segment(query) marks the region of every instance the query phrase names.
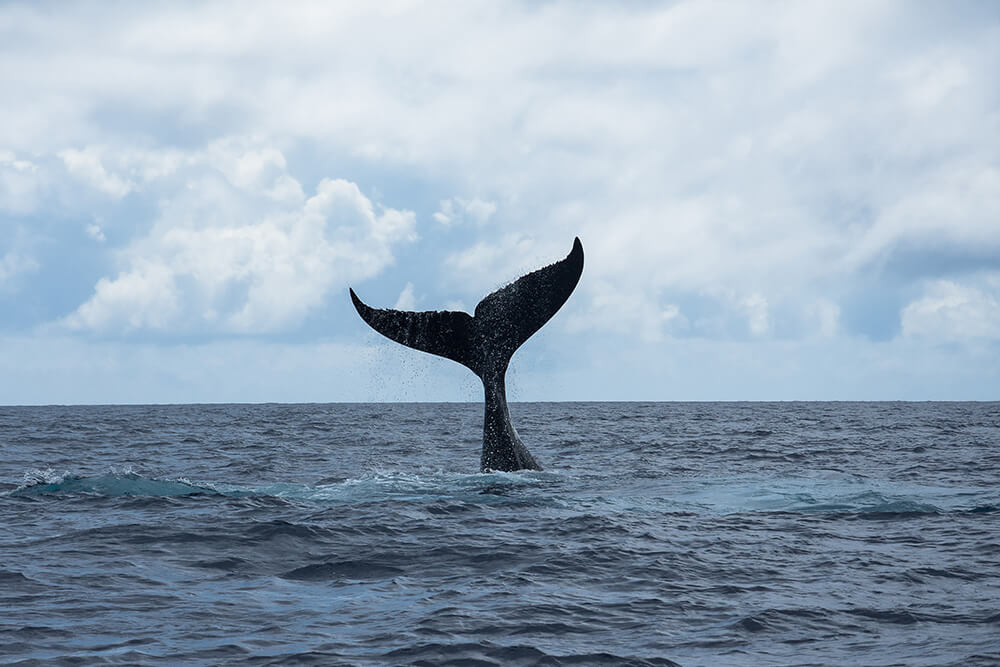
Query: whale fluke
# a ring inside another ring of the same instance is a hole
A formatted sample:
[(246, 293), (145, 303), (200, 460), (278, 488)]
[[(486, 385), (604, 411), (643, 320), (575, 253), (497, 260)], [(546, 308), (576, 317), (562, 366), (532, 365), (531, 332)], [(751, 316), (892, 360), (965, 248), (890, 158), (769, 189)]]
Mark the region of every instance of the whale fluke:
[(510, 421), (505, 394), (505, 374), (512, 354), (557, 312), (570, 296), (582, 275), (584, 257), (581, 241), (576, 237), (572, 250), (566, 258), (528, 274), (483, 298), (476, 307), (474, 316), (460, 311), (429, 311), (417, 312), (372, 308), (361, 301), (352, 288), (350, 294), (355, 307), (362, 319), (381, 334), (406, 346), (453, 360), (471, 369), (483, 382), (485, 398), (484, 432), (481, 469), (506, 471), (541, 468), (524, 446)]

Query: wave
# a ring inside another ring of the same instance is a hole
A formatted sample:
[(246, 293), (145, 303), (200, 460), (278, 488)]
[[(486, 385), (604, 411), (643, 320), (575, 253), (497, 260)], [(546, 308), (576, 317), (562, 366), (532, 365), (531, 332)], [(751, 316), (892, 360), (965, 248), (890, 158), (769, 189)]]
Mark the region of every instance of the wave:
[(20, 486), (6, 494), (15, 497), (50, 497), (79, 496), (162, 498), (203, 497), (250, 498), (328, 506), (389, 502), (428, 504), (434, 513), (456, 513), (478, 505), (555, 506), (583, 511), (598, 504), (619, 512), (718, 514), (769, 512), (867, 516), (871, 518), (898, 518), (955, 512), (994, 513), (1000, 505), (996, 492), (982, 489), (919, 486), (850, 476), (823, 478), (766, 479), (745, 477), (677, 480), (673, 479), (639, 480), (640, 486), (611, 488), (595, 496), (591, 479), (580, 479), (561, 471), (526, 471), (510, 473), (482, 473), (377, 471), (359, 478), (332, 478), (316, 484), (281, 482), (257, 485), (149, 477), (128, 469), (94, 476), (77, 475), (46, 470), (29, 471)]
[(488, 641), (473, 643), (454, 642), (450, 643), (428, 642), (394, 650), (382, 656), (387, 664), (433, 664), (437, 663), (452, 664), (504, 664), (508, 665), (539, 664), (571, 665), (604, 664), (632, 665), (636, 667), (679, 667), (678, 663), (663, 657), (644, 657), (632, 655), (622, 655), (605, 652), (562, 655), (549, 654), (534, 646), (526, 645), (501, 646)]
[(112, 497), (141, 497), (156, 498), (202, 496), (272, 498), (321, 504), (360, 503), (384, 500), (468, 500), (488, 504), (516, 493), (519, 500), (546, 498), (545, 494), (525, 495), (524, 491), (550, 484), (560, 478), (557, 474), (533, 471), (469, 474), (439, 472), (431, 473), (377, 472), (359, 479), (338, 479), (332, 482), (314, 485), (281, 482), (262, 485), (244, 485), (205, 481), (194, 482), (184, 477), (167, 479), (145, 476), (131, 470), (113, 470), (103, 475), (85, 476), (65, 472), (60, 474), (51, 469), (38, 469), (27, 472), (22, 483), (6, 495), (16, 497), (85, 495)]
[(12, 496), (86, 494), (115, 497), (121, 496), (164, 497), (200, 495), (213, 495), (219, 493), (215, 489), (205, 486), (200, 486), (183, 479), (169, 480), (146, 477), (131, 471), (113, 472), (96, 476), (79, 476), (66, 472), (57, 475), (52, 469), (30, 471), (25, 474), (23, 483), (8, 494)]
[(995, 491), (981, 488), (944, 487), (895, 482), (845, 474), (807, 478), (789, 478), (763, 479), (756, 477), (690, 480), (681, 483), (674, 500), (681, 505), (687, 505), (698, 510), (730, 513), (752, 511), (827, 514), (850, 514), (898, 516), (966, 512), (995, 512), (998, 498)]

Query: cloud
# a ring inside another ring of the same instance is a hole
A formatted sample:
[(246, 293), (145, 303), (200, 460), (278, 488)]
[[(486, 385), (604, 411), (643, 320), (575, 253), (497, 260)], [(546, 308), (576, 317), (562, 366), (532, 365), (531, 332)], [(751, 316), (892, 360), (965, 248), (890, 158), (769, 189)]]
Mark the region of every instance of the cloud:
[(29, 213), (36, 208), (44, 184), (40, 175), (38, 165), (28, 160), (18, 158), (13, 152), (0, 150), (0, 213), (19, 214)]
[(755, 335), (760, 336), (766, 334), (770, 327), (768, 312), (768, 304), (766, 299), (761, 295), (754, 293), (743, 299), (741, 303), (747, 314), (749, 330)]
[(944, 342), (951, 342), (978, 339), (1000, 340), (1000, 274), (994, 274), (987, 279), (983, 288), (959, 284), (946, 280), (935, 281), (928, 285), (923, 296), (907, 305), (902, 312), (902, 335), (908, 338), (921, 338)]
[(896, 200), (884, 207), (873, 223), (858, 239), (846, 257), (849, 264), (856, 266), (874, 263), (885, 265), (908, 252), (923, 251), (923, 264), (928, 264), (926, 255), (957, 253), (973, 258), (984, 252), (995, 254), (1000, 253), (1000, 178), (1000, 169), (976, 156), (946, 162), (942, 165), (928, 170), (918, 187), (901, 194)]
[(444, 225), (457, 224), (468, 220), (480, 225), (485, 224), (495, 213), (497, 209), (496, 203), (476, 198), (469, 200), (459, 197), (440, 201), (440, 209), (432, 215), (435, 220)]
[(677, 334), (687, 329), (690, 325), (686, 318), (682, 316), (677, 305), (669, 303), (654, 303), (639, 293), (617, 291), (613, 285), (603, 282), (592, 287), (594, 295), (585, 313), (577, 311), (568, 318), (568, 329), (574, 333), (592, 329), (610, 331), (630, 337), (638, 335), (639, 340), (647, 343), (663, 341), (670, 333)]
[(411, 311), (415, 309), (416, 301), (414, 294), (414, 287), (412, 283), (408, 282), (400, 294), (393, 308), (397, 310), (404, 310)]
[(122, 198), (132, 190), (134, 185), (130, 182), (108, 172), (102, 163), (99, 149), (91, 147), (83, 150), (69, 149), (61, 151), (59, 155), (69, 172), (104, 193), (116, 199)]
[(836, 336), (840, 329), (840, 307), (836, 304), (826, 299), (821, 298), (806, 306), (806, 311), (808, 318), (814, 325), (809, 328), (823, 337), (830, 338)]
[[(708, 3), (613, 6), (463, 4), (461, 8), (406, 2), (388, 7), (344, 8), (305, 3), (290, 13), (259, 4), (238, 27), (230, 22), (231, 5), (106, 12), (92, 19), (94, 30), (76, 41), (58, 36), (57, 23), (82, 19), (71, 14), (56, 20), (22, 7), (16, 14), (27, 39), (20, 54), (39, 67), (9, 82), (10, 93), (25, 101), (0, 132), (8, 143), (65, 150), (65, 132), (103, 146), (122, 140), (122, 120), (147, 143), (176, 144), (176, 136), (228, 134), (278, 137), (285, 148), (305, 143), (328, 155), (350, 156), (371, 168), (418, 174), (462, 193), (491, 192), (491, 202), (465, 193), (443, 199), (432, 216), (444, 225), (495, 219), (497, 201), (504, 202), (504, 234), (520, 234), (554, 246), (579, 233), (610, 261), (588, 267), (621, 284), (637, 273), (650, 285), (641, 293), (653, 314), (663, 289), (741, 291), (731, 308), (756, 294), (775, 307), (788, 300), (804, 311), (833, 273), (850, 279), (913, 236), (967, 223), (946, 206), (934, 207), (924, 223), (910, 220), (922, 193), (936, 192), (953, 202), (965, 177), (985, 179), (966, 200), (970, 210), (989, 203), (998, 140), (971, 128), (988, 127), (995, 102), (993, 29), (969, 7), (936, 18), (934, 9), (904, 10), (890, 2), (807, 3), (760, 11)], [(97, 156), (84, 152), (71, 155), (75, 173), (112, 195), (140, 185), (143, 177), (109, 168), (108, 150)], [(243, 154), (238, 165), (225, 150), (216, 166), (236, 183), (284, 170), (274, 146)], [(270, 181), (274, 197), (297, 197), (296, 183)], [(39, 103), (51, 89), (62, 91), (66, 105)], [(65, 68), (67, 62), (99, 62), (103, 67)], [(469, 240), (470, 254), (490, 237)]]
[(478, 242), (472, 246), (449, 254), (444, 259), (450, 289), (457, 287), (477, 303), (487, 293), (499, 288), (529, 272), (564, 258), (572, 248), (572, 237), (541, 241), (534, 233), (505, 233), (498, 239)]
[[(988, 312), (993, 288), (976, 276), (1000, 270), (1000, 135), (996, 131), (1000, 21), (986, 4), (912, 7), (888, 0), (789, 3), (768, 8), (703, 2), (610, 4), (557, 2), (497, 4), (473, 1), (457, 4), (411, 2), (359, 5), (303, 2), (290, 9), (269, 4), (133, 5), (49, 12), (25, 3), (0, 6), (0, 23), (15, 27), (19, 38), (5, 44), (0, 83), (13, 105), (0, 106), (0, 227), (24, 229), (44, 285), (97, 285), (60, 311), (78, 331), (234, 332), (295, 330), (323, 311), (325, 297), (337, 282), (381, 275), (389, 285), (421, 284), (422, 300), (473, 303), (505, 281), (565, 255), (572, 237), (580, 235), (588, 254), (584, 278), (566, 310), (577, 340), (612, 335), (620, 348), (681, 338), (725, 342), (894, 340), (900, 331), (910, 354), (946, 335), (931, 323)], [(80, 234), (99, 215), (104, 242), (79, 249), (86, 277), (71, 272)], [(986, 336), (951, 338), (957, 345), (975, 345)], [(416, 239), (416, 219), (432, 221)], [(61, 303), (52, 293), (31, 297)]]
[(16, 250), (10, 250), (0, 257), (0, 289), (8, 287), (15, 279), (21, 275), (30, 273), (37, 270), (39, 266), (38, 262), (32, 257)]
[(269, 198), (281, 201), (292, 202), (301, 201), (304, 197), (301, 185), (290, 175), (286, 173), (287, 165), (284, 155), (277, 148), (270, 146), (257, 147), (229, 139), (215, 142), (206, 150), (207, 161), (215, 168), (222, 172), (233, 185), (244, 190), (257, 190)]
[(106, 241), (106, 238), (104, 233), (99, 224), (94, 223), (87, 225), (86, 229), (86, 233), (93, 239), (97, 241), (102, 243)]
[[(184, 156), (163, 186), (160, 215), (148, 233), (118, 252), (119, 273), (99, 279), (92, 296), (63, 321), (70, 329), (114, 333), (145, 329), (169, 333), (208, 331), (247, 333), (279, 331), (296, 325), (321, 304), (332, 287), (373, 276), (393, 261), (392, 247), (416, 240), (414, 213), (380, 206), (361, 193), (356, 184), (342, 179), (322, 179), (313, 195), (305, 200), (300, 185), (286, 172), (283, 154), (269, 147), (247, 147), (237, 142), (224, 141)], [(161, 186), (152, 180), (145, 187)]]
[[(13, 336), (0, 333), (0, 404), (119, 403), (264, 402), (268, 401), (301, 402), (378, 400), (420, 400), (423, 387), (419, 382), (389, 383), (384, 381), (400, 364), (399, 354), (355, 342), (282, 343), (254, 338), (227, 339), (208, 342), (167, 345), (137, 340), (124, 345), (117, 341), (84, 338), (70, 335), (35, 335)], [(441, 400), (469, 400), (473, 395), (462, 396), (454, 382), (441, 384)], [(421, 365), (410, 360), (409, 369), (427, 373)]]

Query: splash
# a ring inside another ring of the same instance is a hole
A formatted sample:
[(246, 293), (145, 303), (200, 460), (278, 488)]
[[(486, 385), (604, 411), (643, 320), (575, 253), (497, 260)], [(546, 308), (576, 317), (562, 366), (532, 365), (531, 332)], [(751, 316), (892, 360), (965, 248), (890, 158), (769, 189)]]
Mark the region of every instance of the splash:
[(331, 483), (314, 485), (284, 482), (248, 486), (221, 482), (193, 481), (185, 477), (166, 479), (145, 476), (130, 469), (112, 469), (106, 474), (94, 476), (75, 475), (69, 472), (59, 474), (50, 468), (33, 470), (25, 473), (22, 484), (8, 494), (15, 497), (84, 495), (114, 497), (178, 497), (193, 496), (256, 497), (317, 503), (323, 505), (385, 501), (412, 501), (450, 499), (488, 503), (488, 496), (502, 497), (507, 494), (542, 489), (560, 480), (559, 474), (537, 472), (464, 474), (438, 471), (425, 473), (394, 471), (375, 471), (358, 478), (348, 478)]
[(117, 471), (113, 470), (107, 474), (87, 477), (74, 475), (68, 472), (57, 474), (51, 468), (43, 470), (33, 470), (25, 473), (23, 483), (9, 494), (14, 496), (86, 494), (114, 497), (125, 496), (159, 497), (186, 496), (204, 494), (217, 494), (218, 492), (210, 487), (197, 485), (182, 479), (174, 480), (167, 480), (145, 477), (128, 469)]

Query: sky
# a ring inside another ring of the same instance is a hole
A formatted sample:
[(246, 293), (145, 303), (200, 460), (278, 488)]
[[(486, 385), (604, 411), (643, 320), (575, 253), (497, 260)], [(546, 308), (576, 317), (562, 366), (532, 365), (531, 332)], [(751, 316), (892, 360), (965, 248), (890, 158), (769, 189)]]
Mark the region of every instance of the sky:
[(348, 286), (374, 307), (472, 310), (482, 297), (525, 272), (565, 257), (578, 235), (587, 255), (582, 281), (563, 309), (516, 353), (507, 380), (512, 400), (998, 400), (1000, 395), (1000, 6), (994, 2), (799, 1), (795, 2), (399, 2), (376, 3), (280, 2), (2, 3), (0, 15), (0, 404), (401, 401), (481, 401), (479, 381), (462, 366), (396, 345), (367, 328), (350, 305)]

